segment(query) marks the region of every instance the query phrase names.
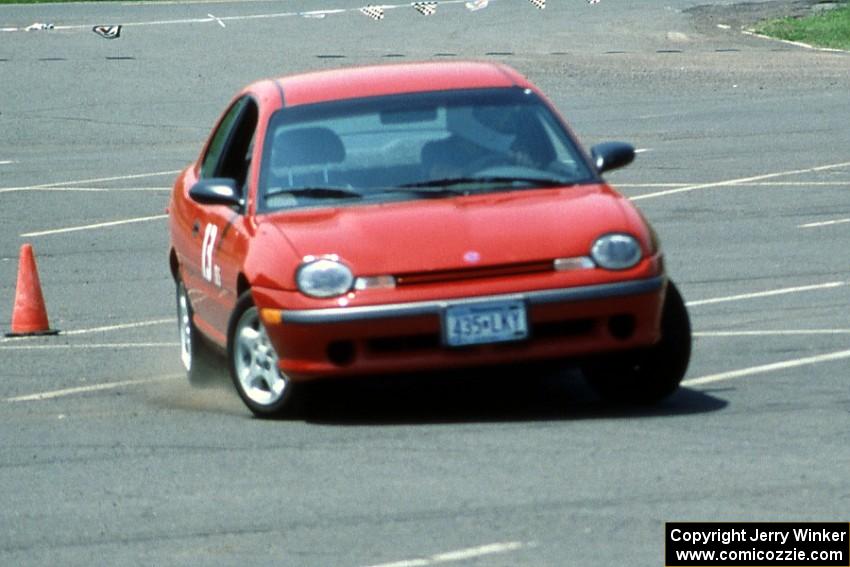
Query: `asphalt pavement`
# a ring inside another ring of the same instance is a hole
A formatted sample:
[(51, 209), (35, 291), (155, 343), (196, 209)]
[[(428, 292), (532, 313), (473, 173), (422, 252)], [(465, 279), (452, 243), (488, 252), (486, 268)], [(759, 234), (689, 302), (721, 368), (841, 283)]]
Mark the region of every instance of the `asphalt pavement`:
[[(727, 1), (708, 8), (698, 2), (549, 0), (544, 11), (523, 0), (496, 0), (473, 12), (461, 2), (440, 2), (433, 16), (422, 16), (407, 4), (388, 5), (380, 22), (362, 15), (351, 0), (231, 1), (0, 6), (0, 326), (9, 329), (20, 245), (34, 245), (51, 325), (64, 333), (50, 338), (0, 341), (0, 565), (272, 565), (356, 567), (447, 564), (501, 566), (662, 565), (665, 521), (848, 521), (850, 441), (850, 273), (850, 54), (804, 48), (742, 34), (743, 9)], [(383, 62), (465, 58), (501, 61), (518, 68), (547, 93), (587, 146), (606, 140), (628, 140), (641, 150), (634, 164), (608, 179), (638, 204), (660, 233), (669, 272), (687, 300), (695, 333), (694, 357), (682, 390), (651, 409), (612, 408), (596, 400), (574, 372), (529, 368), (367, 381), (318, 387), (301, 421), (263, 421), (252, 418), (222, 375), (202, 389), (187, 385), (179, 363), (164, 206), (176, 172), (196, 157), (210, 128), (231, 97), (249, 81), (298, 71)], [(120, 39), (102, 40), (90, 27), (123, 23)], [(55, 24), (53, 31), (20, 31), (35, 22)], [(763, 10), (782, 10), (793, 2), (770, 2)]]

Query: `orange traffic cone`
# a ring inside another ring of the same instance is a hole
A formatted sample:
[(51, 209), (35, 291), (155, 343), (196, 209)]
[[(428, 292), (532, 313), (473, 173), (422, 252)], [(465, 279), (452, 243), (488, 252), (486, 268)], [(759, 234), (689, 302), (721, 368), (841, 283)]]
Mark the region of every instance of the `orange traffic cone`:
[(12, 317), (11, 332), (6, 334), (7, 337), (14, 337), (36, 335), (50, 335), (57, 334), (59, 330), (51, 330), (49, 326), (45, 304), (42, 293), (36, 264), (31, 244), (24, 244), (21, 248), (15, 302)]

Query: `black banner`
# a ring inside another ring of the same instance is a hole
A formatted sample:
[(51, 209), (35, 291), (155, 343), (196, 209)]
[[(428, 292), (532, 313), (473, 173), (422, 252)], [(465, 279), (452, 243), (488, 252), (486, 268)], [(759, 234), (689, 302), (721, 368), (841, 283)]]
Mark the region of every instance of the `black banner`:
[(665, 526), (665, 566), (670, 567), (711, 567), (716, 566), (739, 567), (850, 567), (850, 524), (837, 522), (669, 522)]

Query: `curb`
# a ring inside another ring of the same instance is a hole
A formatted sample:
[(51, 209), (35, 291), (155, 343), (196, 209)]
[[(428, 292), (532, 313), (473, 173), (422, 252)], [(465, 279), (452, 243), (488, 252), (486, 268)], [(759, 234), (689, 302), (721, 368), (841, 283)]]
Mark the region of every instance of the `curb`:
[(803, 48), (811, 50), (832, 53), (841, 53), (850, 54), (850, 50), (839, 49), (835, 48), (818, 47), (807, 43), (782, 39), (773, 37), (758, 33), (751, 29), (743, 28), (741, 31), (742, 34), (757, 38), (769, 40)]

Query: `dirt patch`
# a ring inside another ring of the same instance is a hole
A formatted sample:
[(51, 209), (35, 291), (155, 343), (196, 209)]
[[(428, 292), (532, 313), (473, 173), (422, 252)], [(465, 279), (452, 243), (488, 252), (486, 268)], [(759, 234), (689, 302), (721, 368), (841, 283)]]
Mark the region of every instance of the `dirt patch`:
[(727, 25), (734, 29), (748, 28), (761, 21), (777, 18), (788, 17), (801, 17), (809, 15), (834, 3), (817, 0), (774, 0), (765, 2), (748, 2), (731, 5), (705, 5), (692, 8), (684, 11), (694, 18), (694, 25), (700, 31), (706, 33), (718, 30), (717, 25)]

